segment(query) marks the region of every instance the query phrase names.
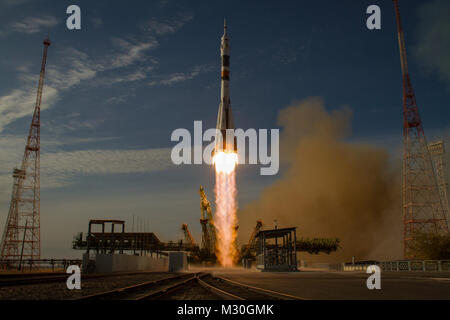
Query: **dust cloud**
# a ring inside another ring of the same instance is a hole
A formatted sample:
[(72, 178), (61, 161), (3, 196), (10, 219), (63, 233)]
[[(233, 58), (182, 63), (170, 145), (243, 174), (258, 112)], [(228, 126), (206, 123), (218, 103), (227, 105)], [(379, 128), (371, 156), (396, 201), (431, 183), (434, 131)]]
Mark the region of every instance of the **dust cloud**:
[(279, 227), (297, 226), (297, 237), (337, 237), (341, 239), (341, 249), (329, 255), (321, 254), (317, 256), (301, 253), (300, 258), (309, 261), (319, 261), (336, 262), (350, 261), (353, 255), (358, 260), (381, 259), (392, 259), (401, 257), (401, 200), (400, 167), (391, 168), (388, 152), (382, 148), (362, 143), (353, 143), (346, 141), (351, 132), (352, 111), (348, 108), (343, 108), (330, 112), (325, 109), (323, 99), (314, 97), (293, 104), (280, 111), (278, 117), (278, 125), (282, 128), (280, 140), (280, 159), (285, 168), (282, 175), (275, 183), (264, 189), (259, 199), (250, 203), (239, 210), (240, 242), (245, 243), (258, 218), (263, 220), (265, 229), (272, 229), (276, 219)]

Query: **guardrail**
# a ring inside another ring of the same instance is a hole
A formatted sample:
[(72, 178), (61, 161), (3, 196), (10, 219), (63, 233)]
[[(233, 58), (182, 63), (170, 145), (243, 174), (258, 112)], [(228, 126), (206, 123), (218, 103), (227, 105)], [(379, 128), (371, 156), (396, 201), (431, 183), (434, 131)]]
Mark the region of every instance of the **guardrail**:
[(366, 271), (368, 266), (372, 265), (376, 265), (380, 267), (382, 271), (399, 271), (401, 272), (406, 271), (436, 272), (445, 271), (450, 272), (450, 260), (400, 260), (396, 261), (376, 261), (366, 262), (344, 263), (344, 271)]
[(34, 259), (36, 260), (28, 259), (22, 259), (24, 260), (16, 259), (9, 259), (1, 260), (0, 258), (0, 269), (17, 269), (21, 270), (28, 269), (30, 270), (35, 269), (51, 268), (53, 272), (54, 268), (61, 268), (65, 270), (70, 265), (81, 265), (81, 259)]

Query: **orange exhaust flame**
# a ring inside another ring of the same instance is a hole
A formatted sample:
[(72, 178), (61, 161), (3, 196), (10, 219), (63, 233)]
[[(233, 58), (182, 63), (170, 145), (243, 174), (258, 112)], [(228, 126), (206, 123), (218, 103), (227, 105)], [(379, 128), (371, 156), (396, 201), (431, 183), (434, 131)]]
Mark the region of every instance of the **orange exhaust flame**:
[(237, 209), (236, 195), (237, 193), (235, 179), (235, 169), (238, 161), (237, 154), (233, 152), (218, 152), (213, 159), (216, 171), (216, 184), (215, 188), (216, 200), (215, 226), (216, 230), (216, 254), (219, 262), (223, 267), (232, 267), (237, 256), (235, 244), (237, 232), (235, 227), (237, 223), (236, 211)]
[(215, 165), (216, 171), (216, 172), (229, 174), (234, 171), (235, 168), (238, 162), (238, 158), (236, 153), (234, 152), (225, 152), (221, 151), (221, 152), (216, 153), (213, 158), (213, 164)]

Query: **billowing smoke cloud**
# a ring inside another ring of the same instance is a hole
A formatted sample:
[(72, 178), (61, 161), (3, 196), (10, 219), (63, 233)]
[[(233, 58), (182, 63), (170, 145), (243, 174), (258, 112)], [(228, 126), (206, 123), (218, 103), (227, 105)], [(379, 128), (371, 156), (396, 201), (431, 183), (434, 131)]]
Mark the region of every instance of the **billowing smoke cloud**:
[(276, 218), (279, 227), (297, 226), (297, 237), (337, 237), (341, 239), (342, 249), (330, 255), (309, 256), (306, 252), (301, 256), (308, 261), (349, 261), (353, 255), (358, 260), (399, 258), (401, 254), (401, 192), (399, 168), (390, 168), (387, 151), (369, 144), (351, 143), (344, 140), (350, 134), (351, 109), (345, 108), (331, 112), (326, 112), (322, 98), (310, 98), (283, 109), (278, 115), (278, 123), (283, 129), (281, 136), (281, 161), (285, 162), (285, 169), (281, 178), (263, 191), (259, 200), (249, 204), (239, 211), (240, 241), (246, 241), (257, 219), (261, 218), (269, 229)]

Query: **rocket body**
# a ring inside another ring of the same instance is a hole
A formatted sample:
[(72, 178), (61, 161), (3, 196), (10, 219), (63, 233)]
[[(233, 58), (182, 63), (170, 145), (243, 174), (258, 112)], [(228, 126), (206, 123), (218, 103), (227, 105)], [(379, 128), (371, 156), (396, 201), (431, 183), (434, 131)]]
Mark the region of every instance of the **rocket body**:
[(223, 151), (230, 152), (237, 152), (237, 145), (234, 133), (227, 136), (227, 129), (234, 129), (234, 123), (232, 115), (229, 84), (230, 78), (230, 51), (229, 42), (227, 34), (227, 27), (225, 22), (224, 27), (224, 33), (221, 39), (220, 54), (221, 52), (221, 93), (216, 128), (221, 131), (222, 137), (216, 137), (216, 143), (215, 152)]

